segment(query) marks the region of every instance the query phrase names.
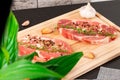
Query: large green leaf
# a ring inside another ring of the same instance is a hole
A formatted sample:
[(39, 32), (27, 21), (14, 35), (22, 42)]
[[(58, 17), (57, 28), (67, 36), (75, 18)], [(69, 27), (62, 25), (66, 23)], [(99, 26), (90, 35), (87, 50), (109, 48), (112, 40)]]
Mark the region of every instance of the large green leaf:
[[(4, 58), (2, 58), (4, 59), (0, 61), (1, 65), (0, 67), (1, 67), (5, 64), (8, 63), (6, 64), (13, 63), (16, 59), (18, 54), (17, 39), (18, 25), (18, 23), (15, 17), (11, 11), (10, 13), (7, 20), (4, 33), (2, 37), (2, 41), (0, 46), (2, 47), (0, 48), (4, 47), (5, 49), (2, 51), (0, 51), (0, 54), (4, 56), (2, 57), (6, 57)], [(4, 52), (8, 52), (10, 54), (8, 54)], [(7, 54), (8, 55), (3, 55), (3, 54)], [(6, 48), (6, 51), (5, 50)], [(4, 62), (1, 62), (2, 61)]]
[(77, 52), (73, 53), (73, 54), (60, 57), (56, 58), (44, 63), (36, 63), (39, 64), (44, 65), (46, 67), (58, 73), (63, 76), (65, 76), (75, 65), (83, 55), (83, 53), (81, 52)]
[[(65, 76), (75, 65), (83, 55), (83, 53), (81, 52), (77, 52), (75, 53), (70, 54), (72, 55), (68, 55), (56, 58), (49, 61), (48, 62), (40, 63), (39, 62), (35, 64), (39, 64), (45, 66), (45, 67), (58, 73), (63, 76)], [(26, 56), (20, 57), (19, 58), (19, 59), (23, 59), (32, 60), (33, 56), (36, 55), (36, 52), (35, 52), (31, 54)]]
[(50, 70), (40, 65), (31, 63), (30, 61), (24, 60), (19, 60), (21, 61), (17, 61), (14, 63), (5, 68), (2, 68), (0, 71), (0, 80), (22, 80), (26, 78), (32, 79), (45, 78), (51, 79), (54, 78), (57, 80), (59, 79), (59, 80), (63, 77), (61, 75), (57, 74), (57, 73)]

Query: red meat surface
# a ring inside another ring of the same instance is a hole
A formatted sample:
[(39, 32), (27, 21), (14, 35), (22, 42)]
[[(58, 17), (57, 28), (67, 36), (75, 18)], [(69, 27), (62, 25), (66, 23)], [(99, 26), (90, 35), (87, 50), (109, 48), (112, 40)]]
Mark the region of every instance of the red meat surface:
[[(26, 40), (21, 40), (19, 43), (19, 56), (24, 56), (30, 54), (34, 52), (37, 52), (38, 56), (34, 56), (33, 62), (44, 62), (54, 58), (56, 58), (60, 56), (67, 55), (71, 54), (73, 51), (70, 45), (69, 45), (65, 42), (61, 40), (57, 39), (53, 39), (49, 38), (40, 37), (38, 37), (42, 39), (39, 41), (41, 42), (36, 42), (32, 41), (32, 40), (31, 38), (28, 42), (28, 40), (24, 41)], [(41, 41), (52, 41), (52, 43), (50, 44), (54, 43), (55, 44), (51, 45), (44, 44), (45, 48), (44, 46), (44, 49), (38, 49), (36, 45), (36, 44), (43, 45), (43, 43)], [(34, 39), (36, 41), (39, 39)], [(34, 44), (34, 47), (29, 47), (32, 46), (33, 46)]]
[(110, 42), (110, 41), (115, 39), (117, 36), (117, 31), (114, 27), (99, 23), (99, 22), (92, 21), (86, 20), (74, 20), (63, 19), (59, 20), (57, 25), (58, 25), (57, 27), (61, 35), (62, 35), (66, 38), (73, 40), (82, 41), (87, 42), (93, 44), (101, 44)]

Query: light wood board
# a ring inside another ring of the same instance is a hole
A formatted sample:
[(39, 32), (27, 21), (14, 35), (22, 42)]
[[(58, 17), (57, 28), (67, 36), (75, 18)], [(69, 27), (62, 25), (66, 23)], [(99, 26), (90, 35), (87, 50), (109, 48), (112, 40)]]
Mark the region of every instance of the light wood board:
[[(18, 36), (18, 40), (19, 40), (23, 37), (28, 34), (35, 35), (44, 36), (48, 36), (48, 37), (60, 39), (65, 41), (69, 44), (70, 44), (74, 51), (81, 51), (85, 53), (83, 54), (87, 54), (91, 52), (95, 54), (95, 58), (94, 59), (90, 59), (83, 57), (82, 57), (76, 65), (63, 79), (64, 80), (73, 80), (73, 79), (86, 73), (93, 69), (94, 69), (99, 66), (109, 61), (118, 56), (120, 56), (120, 47), (119, 43), (120, 41), (120, 37), (119, 37), (115, 40), (109, 43), (100, 45), (94, 45), (83, 42), (73, 41), (75, 40), (70, 40), (65, 38), (56, 31), (56, 32), (50, 34), (44, 35), (41, 34), (41, 29), (45, 27), (47, 27), (54, 28), (57, 24), (58, 20), (63, 19), (84, 19), (80, 16), (79, 11), (79, 9), (77, 9), (72, 11), (57, 17), (46, 21), (38, 24), (27, 29), (20, 31), (19, 30)], [(107, 19), (103, 16), (97, 12), (96, 17), (89, 19), (92, 21), (97, 21), (104, 24), (113, 26), (120, 31), (120, 28), (112, 22), (111, 21)]]

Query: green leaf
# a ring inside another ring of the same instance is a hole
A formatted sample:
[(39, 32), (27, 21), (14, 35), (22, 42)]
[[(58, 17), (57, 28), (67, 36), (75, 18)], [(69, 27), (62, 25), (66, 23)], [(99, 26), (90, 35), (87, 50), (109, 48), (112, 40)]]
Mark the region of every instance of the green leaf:
[(31, 61), (36, 54), (37, 56), (37, 53), (35, 52), (32, 53), (24, 56), (18, 56), (18, 60), (25, 59)]
[(3, 47), (1, 47), (0, 50), (0, 68), (4, 67), (8, 65), (7, 63), (9, 62), (9, 54), (7, 50)]
[(24, 60), (19, 60), (21, 61), (17, 61), (14, 63), (5, 68), (2, 68), (0, 71), (0, 80), (23, 80), (27, 78), (31, 79), (46, 78), (50, 79), (51, 78), (56, 78), (56, 80), (59, 79), (59, 80), (63, 77), (61, 75), (57, 74), (57, 73), (50, 70), (40, 65), (31, 63), (30, 61)]
[[(0, 67), (5, 66), (3, 65), (7, 63), (8, 64), (13, 63), (16, 59), (18, 54), (17, 39), (18, 25), (18, 23), (13, 13), (11, 11), (10, 13), (7, 20), (4, 33), (2, 37), (2, 41), (0, 46), (2, 47), (0, 48), (4, 47), (4, 51), (2, 51), (0, 52), (2, 56), (3, 54), (3, 57), (5, 57), (5, 58), (0, 58), (4, 60), (0, 60), (4, 62), (0, 62), (3, 63)], [(7, 54), (9, 53), (8, 57), (9, 55), (9, 57), (6, 58), (6, 55)]]
[(9, 54), (7, 50), (3, 47), (1, 47), (1, 49), (4, 54), (6, 61), (9, 62)]
[(60, 80), (62, 79), (54, 78), (38, 78), (34, 79), (30, 79), (33, 80)]
[(72, 55), (68, 55), (56, 58), (44, 63), (38, 63), (36, 64), (40, 64), (58, 73), (63, 76), (65, 76), (75, 65), (83, 55), (83, 53), (81, 52), (76, 52), (74, 53), (70, 54)]
[(7, 50), (3, 47), (1, 47), (1, 49), (4, 54), (4, 58), (5, 58), (8, 63), (9, 61), (9, 54)]
[(0, 70), (3, 65), (4, 60), (3, 62), (4, 59), (4, 55), (1, 49), (0, 47)]

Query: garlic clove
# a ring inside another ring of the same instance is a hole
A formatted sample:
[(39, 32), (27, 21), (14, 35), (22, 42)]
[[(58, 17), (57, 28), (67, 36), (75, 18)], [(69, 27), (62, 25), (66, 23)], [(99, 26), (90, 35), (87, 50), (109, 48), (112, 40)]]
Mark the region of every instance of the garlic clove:
[(29, 22), (31, 21), (27, 20), (23, 22), (22, 25), (23, 27), (24, 25), (24, 27), (29, 25), (31, 23)]
[(53, 29), (51, 28), (45, 27), (47, 28), (43, 28), (41, 31), (42, 34), (49, 34), (53, 32)]
[(92, 7), (90, 3), (86, 4), (88, 5), (83, 6), (78, 10), (81, 12), (79, 12), (81, 16), (82, 17), (87, 18), (91, 18), (95, 17), (96, 13), (96, 10)]

